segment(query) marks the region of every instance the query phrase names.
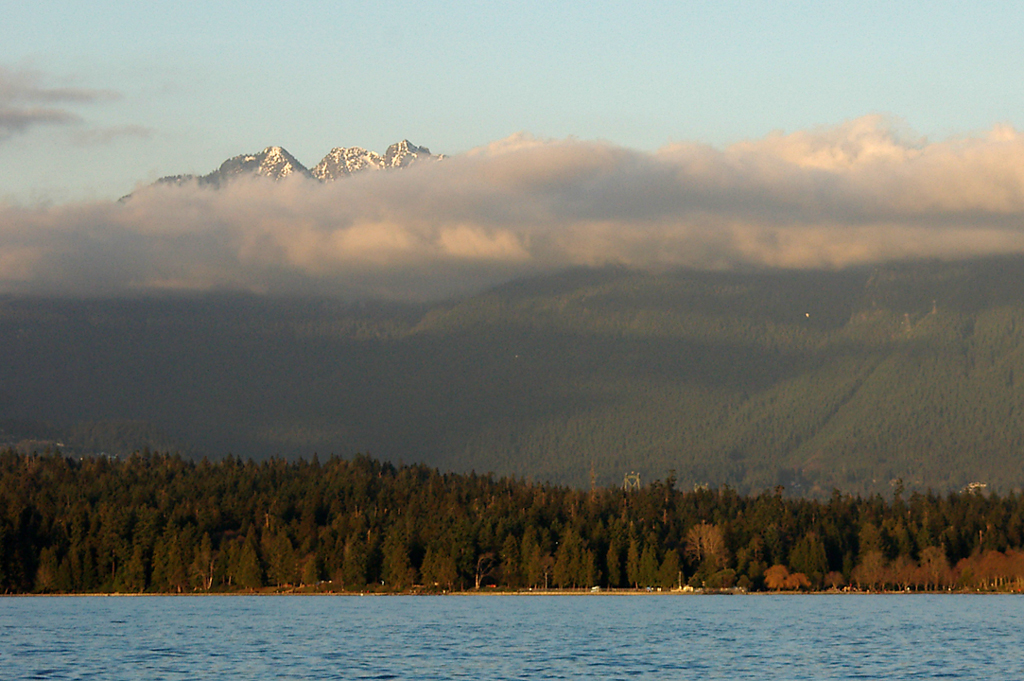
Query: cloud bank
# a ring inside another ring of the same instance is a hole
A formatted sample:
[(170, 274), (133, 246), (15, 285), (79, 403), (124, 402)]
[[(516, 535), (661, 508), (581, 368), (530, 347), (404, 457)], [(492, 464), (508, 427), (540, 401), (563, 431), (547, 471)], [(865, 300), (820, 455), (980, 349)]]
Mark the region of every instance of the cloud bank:
[(618, 264), (641, 268), (684, 266), (712, 269), (747, 267), (832, 268), (903, 258), (954, 258), (1003, 253), (1024, 253), (1024, 134), (1000, 125), (982, 135), (934, 142), (914, 138), (890, 119), (872, 115), (833, 127), (771, 135), (723, 149), (692, 143), (675, 144), (650, 154), (599, 142), (536, 139), (522, 134), (441, 162), (394, 172), (361, 174), (328, 185), (297, 177), (278, 182), (243, 178), (217, 190), (191, 184), (142, 187), (125, 202), (100, 202), (41, 207), (0, 205), (0, 288), (2, 292), (71, 295), (117, 295), (169, 290), (243, 290), (275, 294), (318, 293), (352, 297), (429, 298), (466, 293), (518, 276), (582, 265)]

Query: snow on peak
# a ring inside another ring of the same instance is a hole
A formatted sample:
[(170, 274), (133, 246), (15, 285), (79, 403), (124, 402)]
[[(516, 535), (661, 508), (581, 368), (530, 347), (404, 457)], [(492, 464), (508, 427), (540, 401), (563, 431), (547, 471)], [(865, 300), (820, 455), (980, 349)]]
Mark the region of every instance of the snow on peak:
[(335, 147), (311, 170), (313, 177), (323, 182), (329, 182), (354, 173), (366, 170), (379, 170), (383, 168), (383, 158), (378, 154), (360, 147)]
[(389, 146), (384, 155), (359, 147), (335, 147), (310, 171), (281, 146), (269, 146), (255, 154), (243, 154), (224, 161), (218, 169), (204, 176), (180, 175), (158, 179), (157, 184), (181, 184), (194, 180), (199, 184), (217, 187), (237, 176), (255, 176), (278, 180), (294, 175), (316, 178), (321, 182), (330, 182), (357, 173), (404, 168), (415, 162), (427, 159), (442, 160), (444, 155), (434, 155), (425, 147), (419, 147), (406, 140)]
[(444, 157), (434, 155), (425, 147), (419, 147), (406, 140), (390, 145), (383, 156), (360, 147), (338, 147), (331, 150), (324, 159), (312, 169), (312, 176), (323, 182), (329, 182), (354, 173), (372, 170), (387, 170), (406, 167), (421, 159), (433, 159), (438, 160)]
[(218, 170), (202, 178), (208, 183), (219, 184), (233, 176), (248, 174), (267, 177), (274, 179), (280, 179), (296, 173), (308, 175), (309, 171), (288, 152), (280, 146), (271, 146), (256, 154), (247, 154), (236, 156), (224, 162)]
[(255, 174), (271, 177), (275, 179), (280, 179), (296, 173), (302, 173), (309, 172), (294, 157), (281, 147), (273, 146), (265, 148), (257, 157), (259, 162)]
[(390, 145), (385, 154), (385, 163), (387, 168), (403, 168), (418, 160), (432, 157), (433, 156), (428, 148), (424, 147), (419, 147), (406, 140)]

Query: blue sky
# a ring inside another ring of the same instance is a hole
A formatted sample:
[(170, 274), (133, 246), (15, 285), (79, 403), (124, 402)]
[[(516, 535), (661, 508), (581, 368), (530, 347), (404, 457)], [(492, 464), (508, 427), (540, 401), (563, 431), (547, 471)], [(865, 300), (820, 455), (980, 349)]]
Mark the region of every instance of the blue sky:
[[(652, 3), (468, 2), (189, 2), (41, 1), (34, 3), (4, 2), (0, 12), (0, 121), (6, 110), (9, 126), (0, 128), (0, 200), (22, 204), (115, 198), (166, 173), (208, 172), (229, 156), (281, 144), (311, 167), (333, 146), (362, 146), (379, 151), (402, 137), (452, 155), (525, 131), (541, 138), (602, 140), (634, 150), (652, 151), (674, 142), (697, 141), (721, 147), (781, 130), (788, 132), (837, 125), (873, 112), (891, 114), (929, 141), (977, 133), (1000, 123), (1024, 126), (1024, 10), (1007, 2), (778, 2)], [(52, 112), (35, 120), (24, 114), (44, 110)]]

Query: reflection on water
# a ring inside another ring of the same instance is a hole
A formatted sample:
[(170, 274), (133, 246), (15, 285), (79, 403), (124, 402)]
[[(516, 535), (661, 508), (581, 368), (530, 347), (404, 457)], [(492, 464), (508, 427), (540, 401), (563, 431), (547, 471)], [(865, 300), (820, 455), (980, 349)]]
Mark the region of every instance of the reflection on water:
[(1019, 613), (1024, 600), (1014, 596), (921, 595), (906, 596), (755, 596), (704, 596), (272, 597), (96, 597), (0, 598), (0, 677), (23, 679), (681, 679), (1018, 678), (1024, 671), (1024, 640)]

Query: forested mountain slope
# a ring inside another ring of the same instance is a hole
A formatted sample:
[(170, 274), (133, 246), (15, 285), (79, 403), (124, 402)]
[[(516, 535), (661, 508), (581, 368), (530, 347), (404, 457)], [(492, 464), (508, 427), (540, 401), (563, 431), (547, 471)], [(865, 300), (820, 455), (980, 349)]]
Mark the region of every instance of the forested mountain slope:
[(781, 484), (799, 494), (826, 494), (834, 486), (849, 492), (882, 491), (900, 477), (909, 489), (957, 489), (975, 480), (1007, 492), (1024, 483), (1024, 259), (992, 259), (959, 263), (906, 263), (839, 272), (644, 273), (618, 269), (583, 270), (516, 282), (464, 301), (424, 307), (224, 296), (154, 300), (0, 300), (0, 419), (36, 419), (67, 428), (77, 422), (146, 421), (197, 453), (251, 456), (371, 453), (379, 457), (458, 470), (490, 471), (583, 486), (616, 483), (630, 469), (651, 480), (675, 471), (681, 485), (728, 483), (746, 492)]

